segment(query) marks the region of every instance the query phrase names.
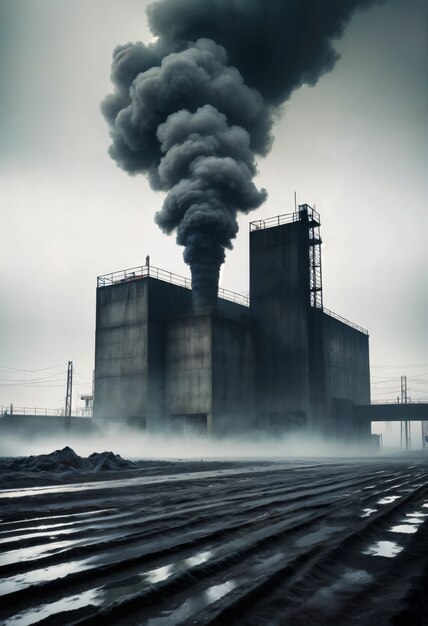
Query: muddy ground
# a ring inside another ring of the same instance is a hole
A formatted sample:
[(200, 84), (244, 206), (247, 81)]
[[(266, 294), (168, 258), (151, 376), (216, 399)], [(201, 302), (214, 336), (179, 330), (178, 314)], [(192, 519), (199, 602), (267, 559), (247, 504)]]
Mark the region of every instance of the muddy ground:
[(0, 623), (10, 626), (34, 624), (96, 624), (170, 626), (181, 624), (328, 626), (428, 625), (428, 458), (421, 454), (403, 458), (380, 458), (368, 460), (301, 460), (266, 462), (145, 462), (132, 469), (81, 474), (73, 472), (12, 471), (3, 466), (0, 500)]

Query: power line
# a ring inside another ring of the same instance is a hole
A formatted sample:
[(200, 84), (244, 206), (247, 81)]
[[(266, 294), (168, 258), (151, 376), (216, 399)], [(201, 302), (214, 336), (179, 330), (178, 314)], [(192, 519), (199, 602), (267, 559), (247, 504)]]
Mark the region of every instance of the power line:
[(59, 373), (54, 375), (37, 378), (0, 378), (0, 382), (6, 382), (21, 383), (30, 384), (39, 382), (48, 381), (59, 380), (63, 378), (65, 374), (65, 372)]
[(38, 369), (27, 369), (17, 368), (6, 366), (0, 365), (0, 369), (4, 369), (9, 370), (23, 372), (29, 372), (31, 373), (44, 371), (52, 369), (56, 369), (60, 367), (64, 369), (64, 364), (62, 363), (57, 365), (56, 365)]
[[(40, 389), (45, 389), (49, 387), (64, 387), (63, 383), (56, 385), (45, 385), (41, 384), (37, 385), (33, 385), (33, 388)], [(12, 383), (8, 385), (0, 384), (0, 387), (25, 387), (27, 386), (19, 383), (15, 385), (16, 384)]]

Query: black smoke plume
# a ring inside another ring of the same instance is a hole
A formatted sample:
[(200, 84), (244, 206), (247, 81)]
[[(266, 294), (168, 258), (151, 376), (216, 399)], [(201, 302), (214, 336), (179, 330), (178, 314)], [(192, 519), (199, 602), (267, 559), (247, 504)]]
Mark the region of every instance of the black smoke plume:
[(237, 211), (247, 212), (260, 206), (266, 198), (266, 191), (257, 189), (252, 180), (256, 172), (255, 156), (267, 154), (272, 144), (271, 131), (274, 117), (293, 91), (304, 84), (314, 85), (322, 75), (333, 68), (338, 58), (333, 42), (340, 37), (356, 9), (370, 6), (376, 0), (160, 0), (149, 5), (147, 11), (150, 27), (157, 39), (148, 45), (127, 43), (114, 49), (111, 77), (116, 90), (102, 103), (102, 111), (109, 124), (112, 140), (110, 155), (128, 174), (145, 173), (154, 189), (168, 192), (162, 208), (156, 215), (157, 224), (167, 233), (176, 231), (178, 244), (185, 246), (184, 259), (191, 267), (195, 306), (199, 310), (212, 306), (216, 299), (219, 269), (238, 231)]

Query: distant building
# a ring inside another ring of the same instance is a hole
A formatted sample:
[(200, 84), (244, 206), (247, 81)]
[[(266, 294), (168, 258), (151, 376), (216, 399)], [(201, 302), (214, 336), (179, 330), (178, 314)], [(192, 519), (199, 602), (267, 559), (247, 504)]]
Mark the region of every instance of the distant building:
[(272, 434), (302, 430), (359, 440), (370, 436), (370, 422), (355, 422), (353, 415), (353, 404), (370, 404), (369, 343), (368, 332), (324, 309), (322, 295), (320, 220), (317, 212), (307, 205), (301, 205), (295, 213), (250, 223), (250, 299), (220, 289), (216, 300), (203, 310), (193, 308), (190, 281), (148, 265), (99, 277), (97, 292), (94, 414), (96, 421), (111, 420), (135, 424), (150, 431), (164, 430), (180, 432), (193, 431), (217, 435), (263, 432)]

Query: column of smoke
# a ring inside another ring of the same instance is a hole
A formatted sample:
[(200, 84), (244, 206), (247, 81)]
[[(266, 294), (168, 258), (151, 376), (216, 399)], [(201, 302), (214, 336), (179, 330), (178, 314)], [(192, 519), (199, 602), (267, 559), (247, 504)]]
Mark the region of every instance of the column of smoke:
[(177, 243), (184, 246), (184, 259), (191, 267), (195, 311), (213, 308), (217, 295), (219, 270), (238, 230), (237, 211), (247, 213), (263, 204), (267, 194), (254, 185), (253, 178), (257, 172), (255, 158), (268, 154), (272, 143), (271, 131), (274, 119), (292, 91), (304, 84), (314, 85), (321, 75), (331, 70), (339, 57), (331, 42), (340, 36), (355, 10), (373, 4), (374, 0), (160, 0), (149, 5), (147, 12), (150, 28), (157, 39), (152, 43), (129, 43), (114, 49), (111, 77), (116, 90), (102, 102), (102, 111), (110, 127), (112, 142), (109, 154), (127, 173), (146, 173), (153, 189), (167, 192), (162, 209), (156, 213), (156, 223), (167, 233), (176, 232)]

